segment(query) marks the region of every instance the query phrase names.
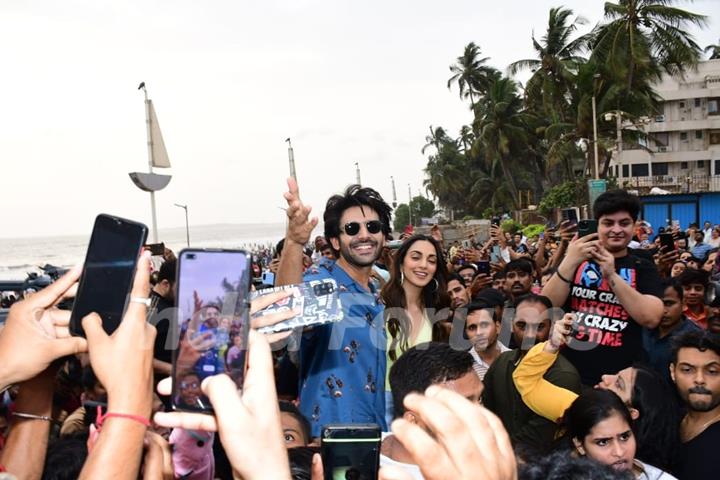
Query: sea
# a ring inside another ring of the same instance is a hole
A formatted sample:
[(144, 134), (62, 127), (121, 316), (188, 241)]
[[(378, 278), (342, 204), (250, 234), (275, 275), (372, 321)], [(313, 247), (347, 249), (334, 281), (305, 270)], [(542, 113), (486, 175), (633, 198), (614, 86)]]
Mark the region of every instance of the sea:
[[(24, 280), (30, 272), (41, 273), (39, 267), (48, 264), (59, 267), (69, 267), (83, 262), (90, 237), (89, 235), (19, 238), (0, 238), (0, 280)], [(194, 248), (240, 248), (255, 251), (275, 245), (285, 234), (286, 227), (285, 223), (272, 223), (270, 224), (222, 224), (190, 226), (190, 246)], [(187, 246), (185, 226), (176, 228), (159, 229), (159, 240), (176, 253)]]

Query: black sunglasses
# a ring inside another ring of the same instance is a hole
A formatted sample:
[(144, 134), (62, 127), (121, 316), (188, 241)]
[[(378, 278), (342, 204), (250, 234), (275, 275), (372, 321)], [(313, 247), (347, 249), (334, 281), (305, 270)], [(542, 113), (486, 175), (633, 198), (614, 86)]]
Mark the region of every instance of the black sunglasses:
[[(343, 228), (345, 233), (349, 236), (354, 236), (358, 234), (360, 230), (360, 222), (347, 222)], [(382, 222), (376, 220), (373, 220), (365, 222), (365, 226), (367, 230), (370, 234), (375, 234), (379, 233), (382, 229)]]

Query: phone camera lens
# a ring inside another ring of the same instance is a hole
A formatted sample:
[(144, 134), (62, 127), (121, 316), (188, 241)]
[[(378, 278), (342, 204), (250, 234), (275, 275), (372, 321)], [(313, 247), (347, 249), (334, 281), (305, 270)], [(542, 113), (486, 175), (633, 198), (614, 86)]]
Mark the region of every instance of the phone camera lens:
[(191, 253), (187, 254), (186, 258), (189, 260), (193, 260), (197, 257), (195, 256), (197, 255)]

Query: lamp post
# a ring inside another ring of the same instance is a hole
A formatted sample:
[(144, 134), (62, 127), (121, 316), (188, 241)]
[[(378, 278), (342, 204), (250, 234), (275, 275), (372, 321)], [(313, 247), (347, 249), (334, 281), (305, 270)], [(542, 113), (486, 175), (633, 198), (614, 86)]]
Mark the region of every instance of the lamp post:
[(189, 235), (188, 211), (188, 206), (186, 205), (179, 204), (175, 203), (174, 205), (185, 210), (185, 214), (186, 232), (186, 238), (188, 248), (190, 246)]
[(594, 161), (594, 165), (595, 173), (594, 178), (599, 180), (599, 172), (598, 149), (598, 143), (597, 124), (596, 101), (596, 94), (595, 81), (600, 78), (600, 74), (597, 73), (593, 75), (593, 89), (592, 104), (593, 126), (593, 131)]

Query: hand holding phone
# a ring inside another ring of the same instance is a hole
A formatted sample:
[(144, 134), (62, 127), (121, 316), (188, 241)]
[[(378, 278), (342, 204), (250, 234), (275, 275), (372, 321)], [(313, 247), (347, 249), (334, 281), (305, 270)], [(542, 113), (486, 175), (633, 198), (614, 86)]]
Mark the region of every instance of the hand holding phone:
[[(224, 449), (233, 468), (241, 478), (290, 478), (286, 447), (282, 441), (283, 435), (277, 403), (272, 356), (268, 343), (262, 334), (252, 330), (248, 337), (248, 366), (243, 382), (243, 397), (239, 394), (237, 385), (227, 374), (208, 377), (200, 386), (202, 392), (213, 406), (214, 412), (199, 413), (181, 412), (157, 412), (153, 419), (158, 425), (169, 428), (182, 428), (188, 430), (219, 431)], [(172, 391), (172, 378), (165, 378), (157, 385), (158, 393), (168, 396)], [(253, 448), (248, 448), (248, 438), (253, 440)]]
[(580, 220), (578, 224), (578, 236), (583, 237), (597, 233), (597, 220), (591, 219), (585, 220)]
[(675, 244), (674, 238), (672, 233), (662, 233), (659, 235), (661, 250), (662, 253), (668, 253), (676, 249)]

